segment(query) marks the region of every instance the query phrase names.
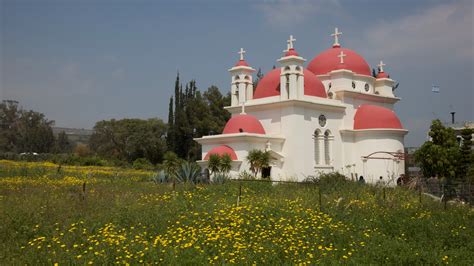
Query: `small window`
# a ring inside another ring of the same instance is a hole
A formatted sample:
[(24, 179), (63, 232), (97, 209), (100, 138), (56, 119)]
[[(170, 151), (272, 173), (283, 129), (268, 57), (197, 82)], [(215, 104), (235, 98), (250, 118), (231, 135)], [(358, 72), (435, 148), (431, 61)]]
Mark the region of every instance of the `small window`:
[(365, 91), (368, 92), (369, 92), (369, 90), (370, 88), (368, 83), (366, 83), (364, 87)]
[(319, 124), (321, 127), (325, 127), (327, 120), (325, 116), (324, 115), (320, 115), (318, 119), (319, 120)]
[(379, 95), (379, 92), (377, 91), (374, 92), (376, 93), (374, 94)]
[(329, 92), (328, 94), (328, 98), (333, 99), (333, 92)]
[(284, 70), (286, 71), (290, 71), (290, 67), (288, 66), (286, 66)]
[(239, 76), (237, 74), (234, 78), (235, 80), (239, 80)]
[(298, 65), (296, 68), (296, 71), (300, 71), (300, 67)]
[(355, 89), (356, 88), (356, 84), (353, 80), (352, 84), (352, 88)]
[(331, 89), (332, 87), (332, 83), (329, 83), (328, 88)]
[(249, 80), (250, 80), (250, 77), (249, 76), (245, 76), (244, 79)]

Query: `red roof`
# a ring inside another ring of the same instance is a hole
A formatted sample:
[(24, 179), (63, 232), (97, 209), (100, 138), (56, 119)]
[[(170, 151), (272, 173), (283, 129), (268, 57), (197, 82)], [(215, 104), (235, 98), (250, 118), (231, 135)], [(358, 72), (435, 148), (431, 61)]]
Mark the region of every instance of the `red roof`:
[[(274, 96), (280, 95), (280, 76), (281, 70), (280, 68), (276, 68), (266, 74), (259, 82), (256, 88), (254, 93), (253, 98), (256, 99)], [(306, 95), (327, 98), (327, 95), (323, 83), (311, 72), (304, 68), (304, 94)]]
[(266, 134), (263, 127), (257, 118), (251, 115), (245, 114), (239, 114), (231, 117), (227, 123), (223, 131), (223, 134), (228, 134), (241, 133), (245, 132), (247, 133)]
[(379, 72), (376, 77), (377, 79), (384, 78), (389, 78), (388, 74), (384, 72)]
[(223, 145), (212, 148), (209, 152), (208, 152), (204, 158), (204, 160), (208, 160), (211, 154), (217, 154), (221, 156), (225, 154), (228, 154), (231, 158), (233, 160), (237, 160), (237, 156), (234, 150), (230, 147), (226, 145)]
[(248, 67), (249, 66), (247, 62), (244, 60), (239, 60), (236, 64), (235, 66), (247, 66)]
[(354, 117), (354, 130), (365, 129), (370, 129), (381, 128), (388, 129), (386, 128), (397, 129), (404, 129), (399, 119), (394, 111), (390, 109), (378, 106), (365, 104), (358, 107)]
[(368, 64), (363, 57), (358, 54), (352, 50), (335, 46), (324, 51), (315, 57), (308, 65), (307, 69), (312, 72), (316, 75), (321, 75), (326, 74), (334, 70), (339, 69), (340, 61), (339, 55), (342, 50), (345, 55), (344, 59), (344, 64), (348, 70), (350, 70), (358, 74), (364, 75), (371, 76), (371, 72), (370, 68)]
[(285, 56), (299, 56), (299, 55), (295, 50), (294, 48), (290, 48), (286, 53)]

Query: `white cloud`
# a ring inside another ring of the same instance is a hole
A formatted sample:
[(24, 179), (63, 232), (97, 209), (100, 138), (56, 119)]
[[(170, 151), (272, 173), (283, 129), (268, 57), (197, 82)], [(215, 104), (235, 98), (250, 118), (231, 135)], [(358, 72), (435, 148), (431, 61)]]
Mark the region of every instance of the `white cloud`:
[(369, 28), (366, 34), (368, 45), (371, 54), (380, 58), (395, 58), (400, 56), (409, 57), (416, 57), (420, 60), (430, 58), (437, 60), (448, 60), (453, 59), (458, 60), (464, 58), (471, 61), (474, 56), (473, 31), (473, 2), (469, 1), (456, 1), (426, 9), (416, 14), (411, 14), (394, 21), (384, 21), (378, 22), (376, 26)]
[(262, 11), (266, 23), (273, 27), (286, 29), (299, 24), (307, 20), (310, 16), (314, 16), (328, 9), (328, 5), (333, 8), (339, 6), (338, 0), (315, 1), (307, 0), (268, 0), (256, 6)]

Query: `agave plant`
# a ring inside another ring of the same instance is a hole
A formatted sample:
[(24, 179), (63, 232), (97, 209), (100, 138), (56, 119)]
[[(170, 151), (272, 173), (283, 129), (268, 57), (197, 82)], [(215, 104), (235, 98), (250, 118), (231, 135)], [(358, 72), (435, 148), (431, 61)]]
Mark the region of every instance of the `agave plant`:
[(179, 182), (190, 182), (195, 183), (200, 174), (201, 169), (200, 168), (196, 163), (185, 162), (180, 165), (176, 172), (176, 180)]
[(162, 170), (160, 171), (155, 174), (154, 174), (153, 178), (152, 178), (155, 183), (165, 183), (169, 181), (167, 176), (165, 172), (165, 171)]

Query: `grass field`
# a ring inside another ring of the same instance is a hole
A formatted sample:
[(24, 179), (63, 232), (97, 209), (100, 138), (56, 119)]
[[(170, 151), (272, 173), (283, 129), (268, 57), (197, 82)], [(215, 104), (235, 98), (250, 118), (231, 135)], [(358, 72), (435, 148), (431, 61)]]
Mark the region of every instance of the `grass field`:
[[(170, 184), (156, 184), (151, 181), (152, 172), (100, 167), (70, 167), (44, 163), (25, 163), (0, 161), (0, 265), (37, 264), (226, 264), (369, 264), (443, 264), (474, 265), (474, 210), (466, 206), (449, 205), (446, 211), (439, 202), (434, 202), (428, 197), (420, 198), (416, 192), (400, 188), (383, 190), (379, 188), (347, 182), (332, 182), (327, 180), (319, 185), (279, 184), (229, 181), (221, 185), (203, 185), (177, 184), (175, 191)], [(242, 197), (238, 207), (236, 199), (242, 184)], [(82, 186), (86, 181), (85, 194)]]

